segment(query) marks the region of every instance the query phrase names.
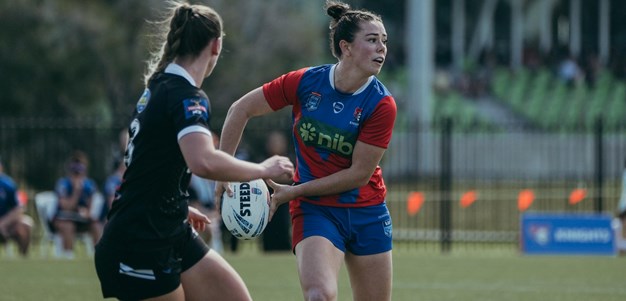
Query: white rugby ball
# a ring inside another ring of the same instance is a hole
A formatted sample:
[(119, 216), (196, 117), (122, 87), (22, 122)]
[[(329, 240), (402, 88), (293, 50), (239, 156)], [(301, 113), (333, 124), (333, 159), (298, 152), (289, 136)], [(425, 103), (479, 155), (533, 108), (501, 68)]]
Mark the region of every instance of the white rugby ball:
[(247, 182), (230, 182), (229, 185), (234, 194), (231, 198), (225, 191), (222, 197), (221, 206), (221, 213), (222, 219), (227, 229), (237, 238), (246, 240), (254, 238), (261, 234), (269, 222), (270, 202), (270, 194), (267, 186), (261, 178)]

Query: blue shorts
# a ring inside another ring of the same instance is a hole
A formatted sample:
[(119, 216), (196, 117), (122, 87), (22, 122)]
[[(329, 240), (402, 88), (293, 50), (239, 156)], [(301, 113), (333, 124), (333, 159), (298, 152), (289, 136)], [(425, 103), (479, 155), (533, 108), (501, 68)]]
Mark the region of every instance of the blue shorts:
[(290, 205), (290, 210), (292, 218), (292, 247), (295, 253), (295, 246), (305, 238), (313, 236), (322, 236), (332, 242), (334, 246), (343, 252), (347, 251), (356, 255), (369, 255), (383, 253), (392, 249), (392, 223), (388, 209), (385, 203), (373, 206), (363, 207), (337, 207), (321, 206), (306, 202), (292, 201)]

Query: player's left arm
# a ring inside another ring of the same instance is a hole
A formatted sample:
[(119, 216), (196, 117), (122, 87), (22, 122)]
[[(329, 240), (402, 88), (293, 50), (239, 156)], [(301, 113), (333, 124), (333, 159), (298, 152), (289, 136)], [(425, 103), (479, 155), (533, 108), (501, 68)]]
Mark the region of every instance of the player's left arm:
[(351, 166), (328, 176), (316, 179), (296, 186), (280, 185), (268, 180), (268, 183), (274, 190), (272, 197), (272, 205), (277, 207), (281, 204), (301, 196), (321, 196), (338, 194), (367, 185), (372, 175), (382, 158), (386, 149), (359, 141), (356, 142)]

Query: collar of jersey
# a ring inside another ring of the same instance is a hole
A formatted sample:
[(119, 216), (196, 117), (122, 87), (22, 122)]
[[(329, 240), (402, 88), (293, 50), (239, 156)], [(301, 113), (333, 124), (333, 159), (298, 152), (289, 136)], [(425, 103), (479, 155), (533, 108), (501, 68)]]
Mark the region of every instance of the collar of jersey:
[[(335, 69), (337, 65), (338, 64), (335, 64), (331, 66), (331, 69), (329, 75), (329, 79), (331, 87), (335, 90), (336, 90), (334, 83), (334, 79)], [(353, 95), (357, 95), (365, 90), (369, 84), (370, 84), (374, 77), (375, 76), (370, 76), (365, 84), (361, 86), (358, 90), (351, 94)]]
[(183, 67), (179, 65), (174, 63), (169, 63), (164, 72), (167, 73), (177, 75), (182, 77), (186, 79), (191, 85), (196, 86), (196, 84), (194, 80), (191, 76)]

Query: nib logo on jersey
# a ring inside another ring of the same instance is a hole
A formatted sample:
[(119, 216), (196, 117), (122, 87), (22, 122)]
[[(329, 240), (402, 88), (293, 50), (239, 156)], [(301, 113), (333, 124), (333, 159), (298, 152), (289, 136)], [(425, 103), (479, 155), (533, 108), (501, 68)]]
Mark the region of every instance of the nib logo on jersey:
[(329, 150), (334, 153), (338, 153), (345, 156), (350, 156), (353, 152), (357, 137), (355, 133), (346, 132), (332, 126), (320, 122), (316, 120), (304, 117), (298, 123), (298, 132), (305, 145), (318, 147)]

